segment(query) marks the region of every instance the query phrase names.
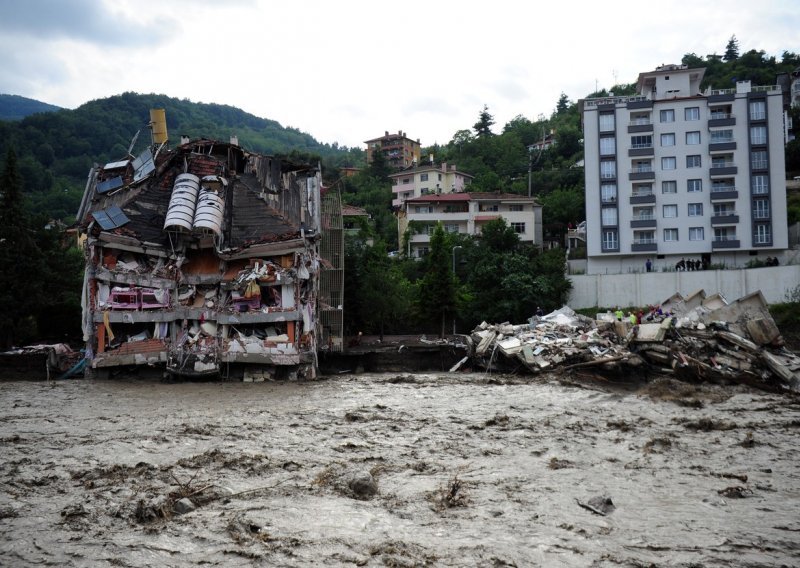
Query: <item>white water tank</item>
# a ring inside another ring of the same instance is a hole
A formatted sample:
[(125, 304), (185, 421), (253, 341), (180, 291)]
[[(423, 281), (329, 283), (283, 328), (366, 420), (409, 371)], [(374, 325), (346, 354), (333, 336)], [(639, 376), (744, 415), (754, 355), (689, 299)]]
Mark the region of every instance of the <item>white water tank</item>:
[(165, 220), (164, 230), (180, 230), (191, 231), (194, 218), (200, 181), (199, 177), (189, 173), (185, 173), (177, 176), (173, 189)]
[(204, 177), (204, 183), (199, 195), (195, 212), (194, 217), (193, 229), (204, 234), (212, 233), (218, 236), (222, 234), (224, 200), (222, 196), (222, 189), (226, 182), (220, 179), (217, 183), (207, 183)]

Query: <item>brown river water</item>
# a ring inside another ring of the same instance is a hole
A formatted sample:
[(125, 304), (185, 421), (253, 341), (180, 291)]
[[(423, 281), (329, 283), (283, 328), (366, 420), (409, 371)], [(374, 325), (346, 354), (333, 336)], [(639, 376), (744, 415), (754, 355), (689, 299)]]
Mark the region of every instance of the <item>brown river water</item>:
[[(525, 378), (479, 374), (343, 374), (311, 382), (219, 383), (171, 383), (127, 381), (0, 382), (0, 566), (518, 566), (800, 566), (800, 398), (733, 386), (691, 385), (663, 379), (624, 387), (596, 381), (581, 384), (548, 377)], [(197, 507), (181, 515), (180, 504)]]

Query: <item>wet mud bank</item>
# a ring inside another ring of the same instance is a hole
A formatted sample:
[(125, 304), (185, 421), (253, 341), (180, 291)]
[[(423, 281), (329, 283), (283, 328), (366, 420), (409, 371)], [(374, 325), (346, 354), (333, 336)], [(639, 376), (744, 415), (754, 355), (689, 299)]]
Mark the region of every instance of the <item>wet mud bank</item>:
[(0, 535), (0, 566), (160, 565), (193, 566), (203, 563), (242, 566), (767, 566), (796, 565), (800, 556), (800, 477), (796, 465), (800, 456), (800, 401), (796, 396), (772, 394), (742, 386), (694, 385), (663, 379), (617, 385), (601, 380), (569, 383), (551, 376), (515, 377), (494, 374), (388, 373), (334, 376), (315, 382), (179, 383), (124, 381), (0, 382)]

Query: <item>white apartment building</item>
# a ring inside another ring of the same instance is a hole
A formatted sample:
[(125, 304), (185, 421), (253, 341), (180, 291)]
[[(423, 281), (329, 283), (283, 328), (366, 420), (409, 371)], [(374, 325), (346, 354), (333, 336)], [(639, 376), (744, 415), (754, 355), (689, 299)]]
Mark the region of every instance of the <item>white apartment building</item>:
[(400, 209), (405, 200), (423, 195), (462, 192), (473, 179), (472, 175), (457, 170), (456, 166), (443, 163), (439, 165), (434, 164), (424, 165), (414, 165), (401, 171), (388, 175), (392, 182), (393, 199), (392, 204), (395, 209)]
[(430, 239), (438, 222), (443, 223), (444, 231), (479, 236), (485, 223), (502, 217), (519, 236), (521, 241), (541, 247), (543, 238), (542, 227), (542, 206), (533, 198), (512, 194), (482, 192), (464, 193), (431, 194), (408, 199), (403, 202), (403, 214), (399, 218), (406, 222), (398, 224), (401, 229), (399, 242), (403, 244), (405, 231), (409, 222), (416, 222), (407, 244), (409, 257), (421, 257), (428, 254)]
[(690, 69), (683, 65), (666, 65), (639, 75), (636, 96), (592, 98), (580, 101), (584, 135), (588, 273), (617, 273), (643, 270), (649, 258), (655, 270), (674, 265), (683, 258), (740, 268), (752, 259), (778, 255), (788, 246), (782, 98), (780, 86), (752, 86), (749, 81), (740, 81), (733, 89), (699, 91), (705, 69)]

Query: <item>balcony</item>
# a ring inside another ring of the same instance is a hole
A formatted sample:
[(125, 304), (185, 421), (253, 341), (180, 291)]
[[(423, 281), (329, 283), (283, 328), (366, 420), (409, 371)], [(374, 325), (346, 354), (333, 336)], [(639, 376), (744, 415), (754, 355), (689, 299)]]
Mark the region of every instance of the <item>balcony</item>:
[(711, 201), (733, 200), (738, 199), (738, 192), (735, 185), (726, 185), (724, 186), (712, 186), (710, 193), (710, 197)]
[(759, 160), (757, 161), (752, 161), (751, 164), (751, 170), (767, 170), (769, 165), (767, 160)]
[(601, 204), (606, 205), (616, 205), (617, 201), (616, 196), (604, 196), (606, 197), (601, 197)]
[(616, 178), (616, 172), (601, 172), (600, 175), (600, 179), (608, 181), (609, 180), (615, 180)]
[(737, 146), (736, 142), (731, 138), (721, 138), (712, 138), (709, 142), (709, 147), (708, 145), (709, 152), (714, 152), (731, 151), (736, 150)]
[(737, 175), (738, 169), (735, 162), (723, 162), (719, 161), (717, 162), (713, 162), (709, 171), (710, 176), (728, 176)]
[(635, 119), (630, 121), (627, 128), (628, 133), (652, 132), (654, 128), (651, 119), (647, 118), (641, 118)]
[(646, 180), (655, 180), (655, 172), (651, 165), (646, 167), (639, 167), (631, 169), (629, 173), (629, 181)]
[(656, 219), (654, 215), (650, 214), (651, 215), (644, 215), (634, 216), (631, 220), (630, 224), (631, 228), (635, 229), (640, 228), (655, 228), (657, 223)]
[(654, 156), (654, 148), (652, 143), (649, 144), (635, 144), (630, 147), (628, 151), (628, 157), (647, 156)]
[(712, 226), (717, 225), (722, 225), (739, 224), (739, 217), (734, 210), (729, 212), (719, 212), (719, 214), (713, 214), (710, 220)]
[(727, 249), (736, 249), (740, 248), (740, 242), (735, 236), (715, 236), (712, 242), (712, 250)]
[(630, 204), (634, 205), (637, 204), (655, 204), (656, 200), (655, 194), (651, 191), (643, 191), (639, 192), (633, 192), (630, 197)]
[(708, 123), (709, 128), (713, 127), (732, 126), (736, 124), (736, 120), (734, 115), (729, 113), (712, 113)]
[(637, 239), (632, 242), (631, 248), (631, 252), (657, 252), (657, 244), (655, 239)]

